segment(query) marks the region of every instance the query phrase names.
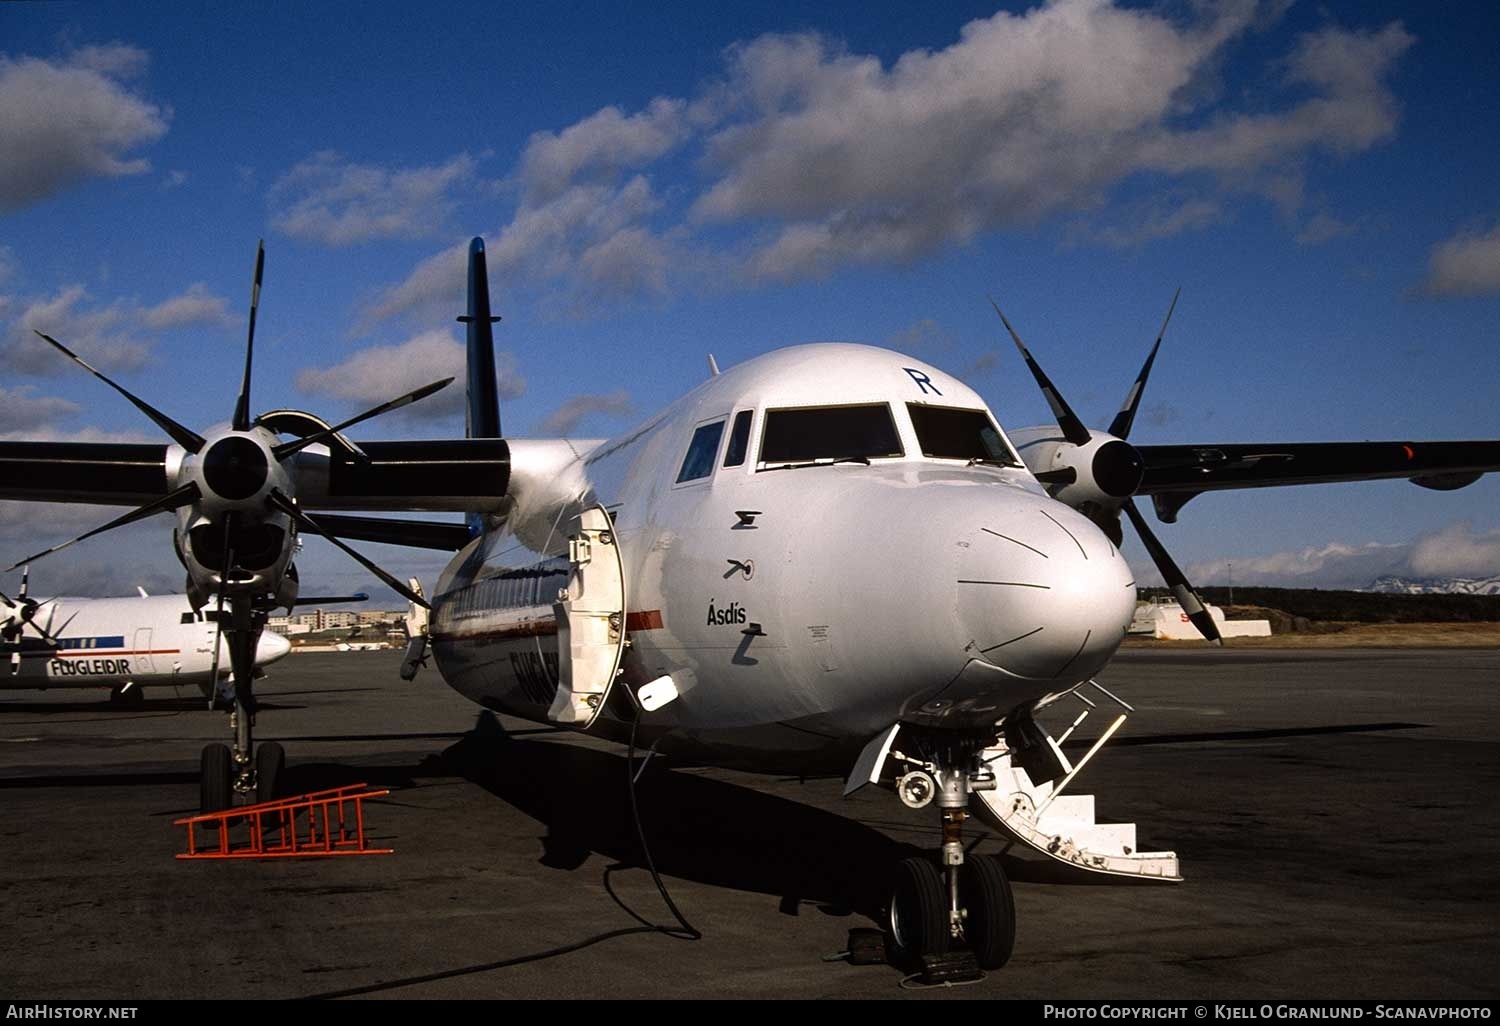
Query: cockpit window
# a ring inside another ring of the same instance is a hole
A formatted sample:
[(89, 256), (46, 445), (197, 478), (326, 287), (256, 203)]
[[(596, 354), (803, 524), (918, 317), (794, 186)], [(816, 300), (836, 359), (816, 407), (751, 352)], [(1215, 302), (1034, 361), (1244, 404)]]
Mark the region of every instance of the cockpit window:
[(752, 410), (743, 410), (736, 415), (723, 463), (724, 468), (740, 466), (744, 463), (747, 453), (751, 422)]
[(759, 459), (761, 465), (900, 457), (903, 451), (889, 406), (885, 404), (770, 410), (766, 414)]
[(707, 477), (713, 470), (715, 457), (724, 427), (723, 419), (711, 423), (702, 425), (695, 430), (690, 446), (676, 480), (680, 483)]
[(946, 459), (960, 459), (1011, 466), (1021, 466), (986, 413), (982, 410), (947, 408), (911, 403), (908, 408), (920, 447), (925, 456)]

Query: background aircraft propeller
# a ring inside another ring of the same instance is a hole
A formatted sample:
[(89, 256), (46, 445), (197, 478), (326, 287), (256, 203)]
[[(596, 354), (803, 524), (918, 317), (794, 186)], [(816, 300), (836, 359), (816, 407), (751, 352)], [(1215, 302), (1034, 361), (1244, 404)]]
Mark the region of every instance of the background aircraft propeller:
[[(1180, 293), (1180, 288), (1174, 295), (1157, 338), (1143, 366), (1107, 432), (1093, 432), (1084, 426), (1021, 340), (993, 298), (990, 302), (1016, 345), (1051, 408), (1066, 441), (1079, 448), (1092, 447), (1087, 468), (1094, 483), (1108, 501), (1084, 501), (1078, 507), (1119, 544), (1121, 533), (1119, 524), (1120, 510), (1124, 510), (1159, 572), (1193, 624), (1206, 639), (1222, 645), (1222, 635), (1202, 599), (1148, 525), (1131, 498), (1142, 482), (1145, 464), (1139, 453), (1126, 440), (1132, 427), (1144, 389)], [(1070, 466), (1056, 469), (1044, 469), (1036, 476), (1045, 483), (1065, 488), (1078, 479), (1078, 468)]]
[(0, 626), (0, 639), (6, 646), (11, 647), (10, 660), (12, 677), (19, 673), (21, 658), (21, 641), (28, 626), (52, 646), (59, 647), (60, 643), (56, 637), (34, 619), (42, 604), (29, 597), (29, 565), (23, 571), (21, 587), (15, 600), (0, 591), (0, 602), (13, 611)]

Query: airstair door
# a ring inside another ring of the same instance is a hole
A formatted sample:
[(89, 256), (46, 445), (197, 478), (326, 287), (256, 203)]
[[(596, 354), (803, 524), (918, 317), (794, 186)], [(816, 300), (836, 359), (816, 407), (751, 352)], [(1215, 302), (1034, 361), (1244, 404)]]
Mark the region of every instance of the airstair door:
[(559, 685), (548, 715), (551, 720), (588, 729), (599, 715), (618, 672), (624, 648), (626, 599), (623, 561), (610, 516), (601, 505), (584, 510), (570, 525), (568, 555), (570, 568), (567, 586), (554, 607), (558, 627)]
[(153, 662), (151, 641), (152, 629), (144, 628), (135, 631), (133, 648), (134, 652), (130, 664), (131, 672), (136, 674), (153, 672)]

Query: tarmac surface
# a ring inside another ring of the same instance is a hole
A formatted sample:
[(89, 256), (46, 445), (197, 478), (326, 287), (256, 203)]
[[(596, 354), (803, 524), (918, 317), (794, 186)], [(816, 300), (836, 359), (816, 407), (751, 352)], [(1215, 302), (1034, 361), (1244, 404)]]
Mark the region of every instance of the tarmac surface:
[(99, 692), (0, 693), (0, 996), (10, 999), (263, 998), (329, 995), (417, 998), (848, 997), (881, 998), (1500, 998), (1500, 650), (1188, 651), (1126, 650), (1100, 679), (1138, 710), (1073, 788), (1097, 794), (1102, 818), (1139, 823), (1141, 848), (1178, 851), (1186, 883), (1081, 885), (1016, 879), (1018, 938), (1013, 962), (975, 986), (924, 992), (902, 990), (896, 968), (825, 961), (879, 913), (882, 866), (939, 840), (932, 808), (914, 813), (874, 787), (842, 801), (841, 781), (781, 779), (652, 763), (639, 791), (651, 852), (677, 905), (704, 936), (695, 942), (630, 928), (672, 921), (641, 862), (628, 807), (622, 749), (519, 721), (495, 721), (448, 689), (431, 669), (409, 685), (397, 679), (398, 653), (293, 655), (262, 682), (258, 739), (284, 743), (294, 792), (364, 780), (394, 793), (367, 806), (373, 839), (397, 853), (363, 858), (192, 863), (173, 860), (186, 835), (172, 820), (196, 811), (198, 753), (205, 742), (226, 740), (225, 721), (193, 695), (156, 691), (139, 710), (112, 710)]

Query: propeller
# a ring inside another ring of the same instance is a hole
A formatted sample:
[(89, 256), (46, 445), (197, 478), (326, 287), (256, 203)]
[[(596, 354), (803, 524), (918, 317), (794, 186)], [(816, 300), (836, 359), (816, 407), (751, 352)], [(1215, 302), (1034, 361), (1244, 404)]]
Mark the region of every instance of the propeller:
[[(186, 451), (169, 492), (86, 533), (20, 561), (11, 568), (54, 553), (81, 541), (160, 513), (188, 509), (182, 524), (181, 552), (202, 595), (216, 590), (221, 608), (227, 591), (248, 596), (251, 588), (259, 588), (259, 599), (278, 597), (279, 583), (290, 567), (291, 548), (289, 541), (268, 557), (265, 549), (282, 514), (298, 527), (322, 535), (405, 597), (413, 597), (401, 582), (337, 539), (299, 508), (290, 494), (294, 482), (286, 461), (309, 446), (329, 439), (344, 429), (424, 399), (452, 383), (452, 377), (430, 383), (341, 422), (285, 443), (277, 443), (270, 429), (251, 419), (250, 406), (254, 340), (265, 259), (263, 240), (258, 244), (249, 314), (243, 377), (229, 431), (205, 437), (188, 429), (91, 366), (56, 339), (38, 330), (40, 337), (130, 401)], [(217, 553), (193, 551), (203, 527), (223, 525), (223, 545)], [(249, 569), (236, 565), (235, 552), (252, 554)], [(354, 446), (347, 453), (358, 462), (368, 462), (368, 457)]]
[(28, 597), (29, 585), (29, 565), (23, 569), (21, 587), (15, 600), (0, 591), (0, 601), (15, 611), (0, 627), (0, 638), (7, 646), (14, 646), (10, 653), (11, 676), (16, 676), (19, 672), (21, 660), (21, 643), (26, 627), (30, 626), (42, 638), (55, 647), (60, 647), (61, 643), (55, 636), (34, 619), (42, 604)]
[[(1081, 448), (1102, 440), (1092, 451), (1089, 468), (1093, 479), (1108, 496), (1119, 501), (1105, 506), (1098, 502), (1084, 502), (1085, 510), (1119, 544), (1119, 509), (1123, 509), (1159, 572), (1186, 614), (1205, 639), (1222, 645), (1222, 635), (1203, 601), (1147, 523), (1131, 498), (1140, 483), (1144, 465), (1138, 452), (1126, 441), (1134, 422), (1144, 389), (1180, 294), (1180, 287), (1173, 297), (1157, 339), (1108, 431), (1098, 436), (1085, 427), (1027, 349), (994, 300), (990, 300), (1048, 402), (1067, 442)], [(1078, 469), (1070, 466), (1038, 473), (1038, 480), (1065, 488), (1078, 479)]]

